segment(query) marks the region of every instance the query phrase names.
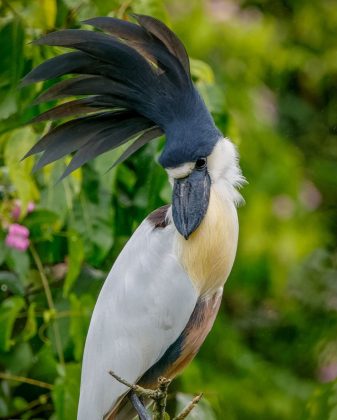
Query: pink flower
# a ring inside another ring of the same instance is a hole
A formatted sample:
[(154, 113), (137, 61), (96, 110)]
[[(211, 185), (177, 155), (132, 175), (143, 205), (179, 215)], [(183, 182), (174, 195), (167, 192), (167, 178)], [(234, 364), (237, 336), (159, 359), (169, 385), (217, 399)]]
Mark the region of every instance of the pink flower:
[(29, 236), (29, 230), (24, 226), (17, 224), (11, 224), (9, 227), (7, 236), (6, 237), (5, 242), (8, 247), (21, 251), (26, 251), (29, 246), (30, 242), (28, 238)]
[(22, 225), (14, 223), (9, 226), (9, 235), (18, 236), (26, 238), (28, 238), (29, 234), (29, 232), (28, 228)]
[[(20, 200), (15, 200), (15, 204), (13, 208), (11, 214), (14, 221), (15, 219), (15, 221), (19, 219), (21, 212), (21, 204)], [(29, 202), (27, 208), (27, 213), (30, 213), (34, 211), (35, 207), (35, 206), (34, 202)]]

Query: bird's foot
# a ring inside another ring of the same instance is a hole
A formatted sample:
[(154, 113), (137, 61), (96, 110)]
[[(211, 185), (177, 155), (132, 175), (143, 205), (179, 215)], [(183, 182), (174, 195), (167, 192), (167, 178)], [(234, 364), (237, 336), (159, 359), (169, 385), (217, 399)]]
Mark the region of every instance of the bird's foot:
[[(158, 387), (155, 389), (147, 389), (135, 384), (131, 384), (113, 372), (109, 371), (110, 375), (119, 382), (130, 388), (129, 398), (138, 415), (140, 420), (165, 420), (165, 413), (168, 390), (171, 380), (163, 377), (158, 377)], [(182, 420), (186, 418), (198, 403), (202, 397), (202, 394), (198, 394), (173, 420)], [(142, 398), (150, 399), (154, 401), (152, 418), (151, 416), (142, 402)]]
[(151, 419), (151, 417), (139, 398), (145, 398), (153, 400), (154, 404), (153, 409), (153, 420), (163, 420), (165, 417), (165, 413), (167, 396), (168, 388), (172, 380), (161, 377), (158, 380), (158, 387), (155, 389), (147, 389), (135, 384), (131, 384), (110, 370), (109, 373), (114, 379), (130, 388), (132, 391), (130, 395), (130, 400), (133, 406), (137, 412), (141, 420), (146, 420)]

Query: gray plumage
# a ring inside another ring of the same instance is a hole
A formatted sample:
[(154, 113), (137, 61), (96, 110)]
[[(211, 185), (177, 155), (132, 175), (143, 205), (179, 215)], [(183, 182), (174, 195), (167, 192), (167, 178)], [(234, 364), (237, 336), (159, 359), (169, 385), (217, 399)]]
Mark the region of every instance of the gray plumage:
[(134, 15), (138, 24), (107, 17), (101, 17), (90, 19), (84, 22), (106, 32), (67, 29), (50, 33), (34, 42), (39, 45), (60, 46), (77, 50), (48, 60), (31, 71), (22, 81), (23, 85), (73, 74), (78, 76), (57, 83), (44, 92), (36, 100), (36, 104), (62, 98), (77, 96), (81, 98), (56, 106), (35, 118), (33, 122), (73, 118), (48, 132), (24, 157), (43, 152), (42, 156), (34, 168), (38, 169), (70, 153), (76, 152), (63, 177), (98, 155), (130, 141), (134, 141), (118, 160), (118, 164), (147, 143), (164, 133), (167, 141), (159, 162), (165, 167), (175, 166), (183, 162), (190, 161), (209, 154), (220, 135), (213, 121), (191, 79), (188, 55), (183, 45), (173, 32), (158, 20), (148, 16)]

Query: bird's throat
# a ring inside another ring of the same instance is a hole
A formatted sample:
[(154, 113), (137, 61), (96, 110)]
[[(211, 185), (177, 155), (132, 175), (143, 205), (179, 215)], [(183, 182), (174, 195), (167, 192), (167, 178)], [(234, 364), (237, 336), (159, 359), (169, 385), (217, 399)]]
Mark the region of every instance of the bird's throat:
[(177, 242), (177, 252), (180, 260), (189, 275), (200, 295), (208, 295), (212, 293), (224, 284), (231, 270), (236, 253), (238, 233), (238, 225), (236, 209), (232, 202), (221, 197), (214, 188), (212, 188), (207, 212), (201, 224), (190, 236), (188, 240), (179, 235)]

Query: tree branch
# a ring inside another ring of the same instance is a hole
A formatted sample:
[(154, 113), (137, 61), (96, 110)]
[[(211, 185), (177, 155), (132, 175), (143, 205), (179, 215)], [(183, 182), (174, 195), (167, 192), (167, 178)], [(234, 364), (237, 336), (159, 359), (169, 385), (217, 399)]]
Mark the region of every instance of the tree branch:
[(8, 373), (2, 372), (0, 372), (0, 379), (25, 383), (47, 389), (51, 390), (53, 389), (53, 385), (48, 383), (33, 379), (20, 376), (12, 375)]
[[(49, 309), (54, 313), (56, 312), (51, 291), (49, 285), (42, 263), (38, 254), (35, 248), (31, 242), (30, 246), (30, 250), (36, 266), (40, 275), (42, 283), (46, 297)], [(62, 349), (62, 345), (60, 332), (59, 327), (57, 320), (53, 319), (52, 326), (53, 330), (55, 339), (56, 350), (58, 355), (59, 361), (62, 366), (64, 366), (64, 358)]]
[(201, 399), (203, 395), (202, 393), (198, 395), (175, 417), (174, 416), (173, 420), (184, 420), (191, 412), (199, 402)]

